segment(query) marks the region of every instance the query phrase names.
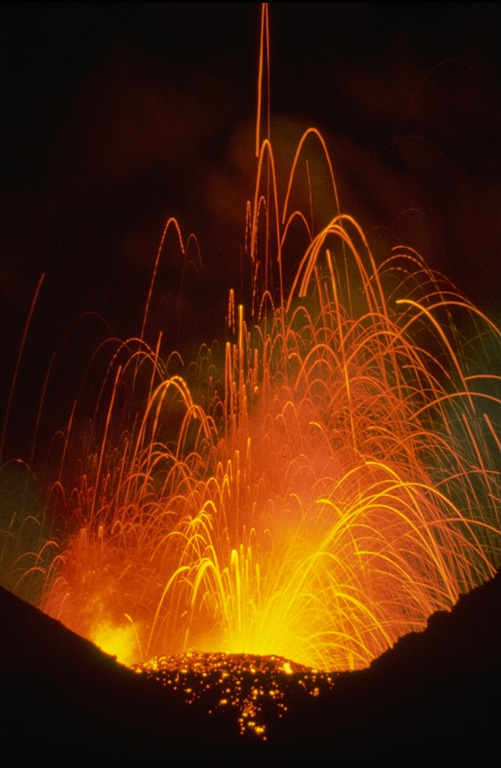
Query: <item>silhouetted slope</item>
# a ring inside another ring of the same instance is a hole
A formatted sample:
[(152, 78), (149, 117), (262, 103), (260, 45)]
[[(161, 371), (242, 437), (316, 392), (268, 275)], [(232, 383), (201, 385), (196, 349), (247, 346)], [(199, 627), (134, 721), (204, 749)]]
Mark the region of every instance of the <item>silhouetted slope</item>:
[(125, 668), (87, 642), (5, 590), (0, 589), (0, 677), (2, 713), (2, 752), (5, 765), (46, 766), (66, 765), (81, 766), (229, 765), (340, 766), (493, 766), (498, 764), (499, 728), (498, 700), (501, 681), (501, 577), (498, 571), (496, 578), (460, 598), (451, 613), (434, 613), (425, 632), (408, 634), (364, 671), (340, 674), (332, 693), (313, 698), (299, 692), (287, 698), (287, 715), (269, 723), (269, 741), (240, 737), (232, 719), (221, 713), (208, 716), (202, 705), (184, 706), (174, 693)]

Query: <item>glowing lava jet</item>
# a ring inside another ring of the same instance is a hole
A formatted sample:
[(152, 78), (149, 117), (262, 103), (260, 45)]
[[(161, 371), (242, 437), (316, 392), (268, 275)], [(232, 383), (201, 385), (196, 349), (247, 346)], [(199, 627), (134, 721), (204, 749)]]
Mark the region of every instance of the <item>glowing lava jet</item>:
[[(408, 631), (423, 628), (432, 611), (452, 607), (459, 594), (488, 579), (499, 565), (500, 501), (499, 440), (499, 330), (441, 275), (433, 273), (413, 249), (395, 244), (378, 263), (357, 221), (340, 211), (328, 153), (319, 132), (309, 129), (299, 144), (284, 201), (279, 204), (273, 148), (268, 138), (260, 140), (261, 113), (258, 109), (257, 187), (247, 212), (246, 238), (251, 288), (249, 301), (240, 303), (231, 291), (227, 310), (228, 338), (224, 346), (202, 347), (194, 363), (181, 370), (176, 354), (164, 362), (159, 343), (147, 344), (144, 331), (135, 339), (103, 343), (88, 366), (86, 382), (93, 382), (104, 358), (105, 370), (87, 430), (80, 432), (82, 401), (77, 402), (64, 439), (59, 474), (47, 502), (65, 525), (59, 552), (48, 570), (41, 608), (127, 663), (191, 652), (274, 655), (323, 671), (362, 668)], [(328, 224), (317, 231), (308, 212), (292, 203), (307, 150), (312, 143), (321, 148), (332, 183), (332, 215)], [(292, 284), (285, 285), (283, 265), (292, 242), (305, 244)], [(264, 7), (260, 87), (267, 39), (267, 15)], [(171, 219), (165, 227), (178, 233), (181, 257), (187, 252), (177, 223)]]

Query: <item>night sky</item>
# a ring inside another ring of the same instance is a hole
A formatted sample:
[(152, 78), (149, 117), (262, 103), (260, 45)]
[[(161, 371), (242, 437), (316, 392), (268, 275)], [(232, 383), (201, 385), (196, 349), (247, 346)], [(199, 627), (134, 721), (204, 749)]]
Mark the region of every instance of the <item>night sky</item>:
[[(227, 292), (240, 284), (246, 201), (252, 197), (255, 173), (253, 152), (260, 4), (94, 3), (5, 3), (0, 6), (1, 54), (2, 58), (0, 315), (3, 350), (0, 383), (1, 424), (32, 298), (41, 275), (45, 274), (20, 366), (3, 456), (25, 452), (52, 353), (57, 352), (54, 376), (68, 383), (64, 394), (55, 389), (47, 397), (48, 430), (60, 427), (71, 402), (72, 390), (97, 342), (112, 333), (124, 338), (139, 333), (151, 273), (164, 224), (175, 215), (185, 236), (197, 234), (204, 265), (200, 280), (189, 275), (179, 304), (180, 264), (175, 248), (168, 248), (161, 263), (148, 327), (152, 339), (162, 329), (166, 347), (192, 355), (202, 342), (222, 337)], [(366, 231), (390, 227), (402, 241), (419, 249), (432, 266), (444, 272), (496, 323), (501, 315), (499, 283), (501, 213), (501, 91), (500, 6), (496, 3), (344, 3), (270, 4), (272, 135), (283, 180), (302, 132), (310, 125), (318, 127), (328, 142), (343, 210), (355, 216)], [(92, 313), (69, 331), (82, 313)]]

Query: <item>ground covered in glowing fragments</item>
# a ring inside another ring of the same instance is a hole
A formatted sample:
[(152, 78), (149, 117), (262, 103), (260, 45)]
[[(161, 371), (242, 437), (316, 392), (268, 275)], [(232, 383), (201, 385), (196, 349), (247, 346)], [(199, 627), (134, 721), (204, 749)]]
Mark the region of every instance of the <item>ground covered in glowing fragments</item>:
[[(452, 611), (433, 613), (424, 632), (409, 633), (364, 670), (319, 676), (284, 659), (200, 654), (157, 661), (158, 671), (140, 675), (122, 665), (90, 643), (4, 589), (0, 589), (0, 690), (3, 728), (2, 749), (16, 766), (199, 766), (425, 766), (497, 766), (498, 728), (498, 694), (501, 683), (501, 622), (500, 617), (501, 573), (494, 578), (459, 599)], [(256, 723), (265, 726), (266, 739), (253, 728), (241, 728), (244, 711)], [(249, 710), (254, 700), (260, 701), (261, 709)], [(228, 705), (220, 703), (228, 695)]]
[(188, 705), (199, 702), (210, 715), (217, 709), (234, 711), (240, 734), (252, 733), (264, 740), (268, 738), (267, 720), (283, 717), (286, 713), (288, 697), (300, 693), (315, 697), (333, 688), (336, 675), (318, 671), (274, 655), (262, 656), (249, 654), (199, 653), (192, 652), (168, 657), (157, 657), (144, 664), (135, 666), (135, 671), (179, 692)]

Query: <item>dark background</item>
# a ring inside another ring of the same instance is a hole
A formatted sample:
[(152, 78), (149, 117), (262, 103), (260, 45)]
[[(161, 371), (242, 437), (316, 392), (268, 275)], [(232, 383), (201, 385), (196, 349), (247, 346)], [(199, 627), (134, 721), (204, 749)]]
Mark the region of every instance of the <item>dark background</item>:
[[(133, 3), (5, 3), (0, 6), (1, 104), (0, 316), (2, 340), (0, 380), (0, 425), (4, 422), (24, 327), (40, 275), (45, 274), (24, 348), (5, 434), (4, 457), (27, 453), (45, 376), (54, 352), (58, 352), (46, 401), (47, 432), (64, 425), (81, 372), (97, 342), (111, 333), (124, 337), (139, 334), (151, 274), (164, 223), (175, 215), (185, 236), (197, 234), (204, 270), (187, 274), (181, 294), (181, 259), (172, 237), (161, 260), (148, 326), (151, 341), (163, 330), (166, 350), (179, 349), (190, 358), (202, 342), (223, 337), (227, 289), (240, 284), (246, 201), (252, 198), (256, 164), (253, 153), (259, 35), (260, 3)], [(419, 249), (432, 266), (444, 272), (496, 323), (500, 317), (500, 255), (501, 147), (499, 3), (274, 3), (270, 4), (272, 135), (282, 184), (301, 133), (311, 124), (323, 132), (331, 155), (343, 210), (355, 216), (365, 230), (392, 228), (398, 239)]]
[[(202, 342), (222, 337), (227, 289), (239, 285), (246, 199), (252, 198), (255, 169), (253, 146), (260, 7), (257, 3), (200, 4), (152, 3), (3, 3), (0, 7), (1, 98), (0, 103), (0, 335), (0, 429), (5, 429), (1, 463), (11, 456), (28, 456), (46, 371), (57, 351), (45, 412), (45, 435), (65, 424), (78, 381), (97, 342), (113, 332), (123, 337), (138, 333), (160, 236), (168, 216), (177, 216), (184, 234), (198, 234), (204, 267), (201, 279), (188, 281), (179, 305), (180, 265), (176, 248), (167, 249), (160, 266), (148, 335), (164, 330), (166, 348), (183, 348), (188, 356)], [(501, 98), (500, 3), (285, 3), (271, 5), (272, 139), (283, 160), (282, 179), (302, 131), (311, 124), (323, 131), (331, 153), (343, 209), (357, 217), (364, 229), (392, 228), (400, 240), (421, 249), (431, 265), (447, 274), (494, 321), (500, 324)], [(390, 651), (371, 671), (355, 677), (339, 698), (283, 722), (283, 734), (258, 763), (333, 765), (497, 765), (499, 665), (499, 578), (496, 589), (464, 616), (456, 612), (448, 630), (444, 614), (433, 619), (431, 632), (401, 640), (397, 657)], [(116, 670), (106, 673), (77, 639), (47, 618), (0, 590), (4, 621), (2, 634), (4, 747), (14, 764), (52, 765), (102, 765), (102, 733), (110, 739), (108, 757), (119, 750), (121, 765), (156, 764), (182, 764), (174, 747), (178, 738), (213, 766), (215, 746), (227, 751), (228, 733), (215, 740), (212, 722), (173, 706), (165, 723), (156, 699), (138, 698), (137, 680), (127, 689)], [(35, 290), (42, 273), (44, 277), (16, 377), (16, 363)], [(322, 736), (314, 763), (308, 732)], [(241, 745), (220, 765), (239, 763)], [(6, 417), (12, 380), (16, 385), (7, 424)], [(46, 763), (38, 752), (45, 733)], [(424, 652), (415, 651), (418, 640), (424, 640)]]

